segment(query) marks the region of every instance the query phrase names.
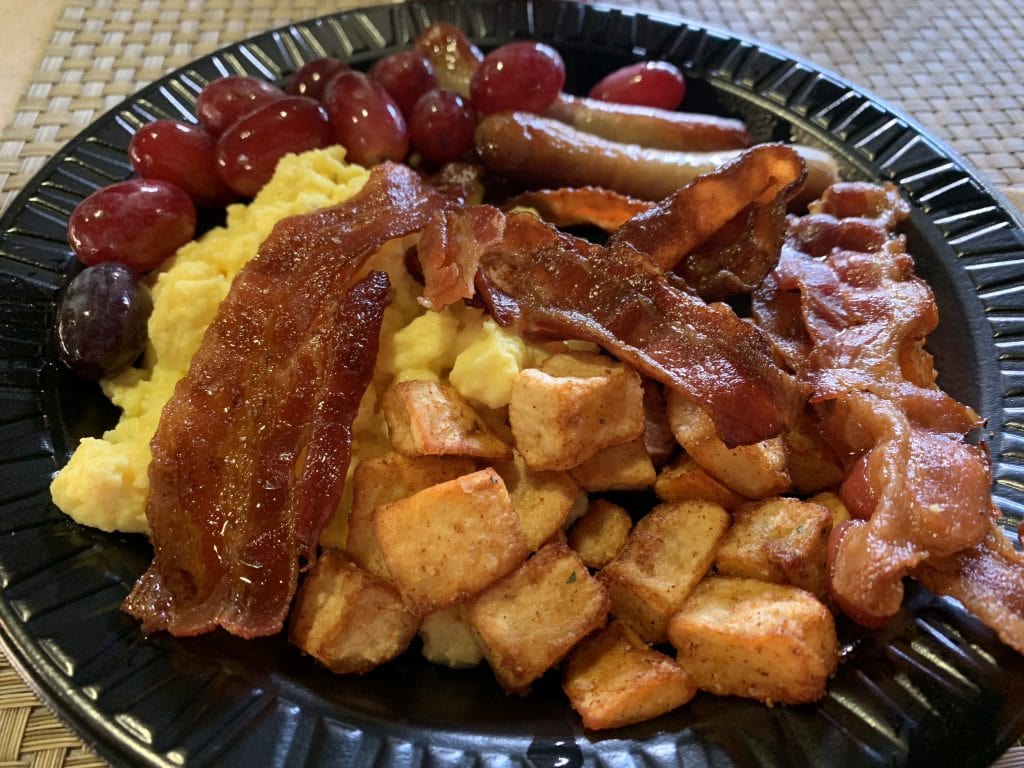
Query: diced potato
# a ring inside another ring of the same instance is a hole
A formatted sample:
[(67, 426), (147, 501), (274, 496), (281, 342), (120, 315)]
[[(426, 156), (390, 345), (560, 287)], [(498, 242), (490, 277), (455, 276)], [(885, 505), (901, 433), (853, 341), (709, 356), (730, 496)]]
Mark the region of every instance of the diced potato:
[(554, 353), (545, 358), (538, 366), (540, 370), (554, 377), (601, 378), (622, 367), (621, 363), (599, 352), (577, 351)]
[(560, 662), (581, 639), (605, 623), (610, 603), (606, 590), (590, 573), (578, 555), (562, 542), (547, 544), (512, 574), (498, 582), (468, 604), (467, 615), (482, 644), (484, 653), (499, 683), (510, 692), (525, 693), (536, 679)]
[(836, 493), (827, 491), (816, 494), (807, 500), (827, 508), (831, 512), (833, 519), (833, 528), (838, 525), (851, 519), (850, 512), (840, 497)]
[(634, 631), (617, 621), (613, 621), (598, 633), (583, 640), (569, 657), (563, 677), (563, 687), (573, 707), (581, 716), (585, 727), (592, 730), (621, 727), (653, 718), (670, 711), (689, 701), (698, 690), (693, 678), (671, 658), (650, 648)]
[(419, 617), (407, 610), (397, 589), (392, 585), (362, 570), (337, 550), (326, 550), (308, 575), (297, 593), (290, 623), (289, 637), (292, 643), (335, 673), (363, 673), (397, 656), (404, 651), (416, 634), (419, 624)]
[(733, 695), (756, 699), (768, 703), (778, 702), (794, 704), (816, 701), (825, 694), (827, 681), (838, 665), (839, 649), (833, 616), (823, 604), (807, 592), (795, 587), (739, 578), (719, 576), (709, 578), (696, 588), (670, 622), (668, 634), (681, 666), (692, 675), (700, 689), (721, 695)]
[(638, 522), (620, 554), (597, 574), (608, 590), (612, 600), (614, 614), (651, 644), (665, 642), (668, 622), (673, 613), (681, 606), (689, 593), (704, 576), (712, 564), (719, 541), (729, 526), (729, 514), (720, 506), (711, 502), (693, 501), (659, 505)]
[(832, 515), (824, 506), (788, 497), (781, 497), (743, 505), (733, 514), (733, 524), (720, 543), (715, 560), (716, 570), (721, 574), (759, 579), (776, 583), (787, 583), (804, 589), (823, 599), (827, 594), (826, 543), (833, 526)]
[(404, 499), (377, 507), (373, 515), (374, 528), (386, 568), (408, 603), (423, 615), (455, 603), (477, 593), (518, 566), (528, 553), (526, 540), (503, 481), (493, 469), (489, 468), (429, 487)]
[(492, 460), (502, 460), (511, 458), (511, 448), (492, 432), (468, 402), (452, 386), (425, 381), (407, 380), (392, 385), (385, 392), (382, 405), (390, 439), (395, 450), (408, 456), (434, 456), (453, 455)]
[(453, 668), (468, 668), (477, 666), (483, 658), (482, 648), (466, 618), (464, 607), (460, 605), (455, 605), (427, 615), (423, 619), (419, 632), (422, 643), (422, 655), (432, 663)]
[(729, 448), (717, 437), (712, 420), (699, 406), (673, 390), (667, 390), (667, 414), (677, 440), (691, 457), (711, 475), (731, 490), (749, 499), (757, 499), (777, 495), (790, 489), (791, 483), (788, 472), (785, 445), (780, 437), (765, 440), (757, 443)]
[[(559, 354), (547, 359), (544, 364), (557, 375), (538, 369), (525, 369), (513, 378), (509, 411), (509, 419), (517, 447), (532, 470), (567, 470), (586, 460), (602, 449), (638, 438), (644, 432), (644, 413), (639, 375), (626, 366), (597, 355)], [(585, 358), (574, 368), (576, 358)], [(564, 375), (565, 369), (576, 372)]]
[(812, 412), (804, 411), (791, 428), (784, 432), (781, 437), (785, 446), (788, 470), (794, 490), (801, 494), (810, 494), (836, 487), (842, 482), (844, 473), (834, 452), (822, 436)]
[(659, 499), (667, 502), (678, 501), (707, 500), (718, 504), (728, 510), (734, 509), (748, 500), (723, 485), (698, 464), (688, 455), (684, 453), (660, 471), (654, 485), (654, 490)]
[(495, 463), (494, 468), (502, 478), (508, 490), (513, 507), (517, 513), (530, 551), (536, 550), (562, 529), (575, 502), (580, 493), (579, 489), (567, 473), (559, 471), (533, 471), (528, 469), (522, 455), (515, 451), (512, 462)]
[(646, 378), (642, 380), (645, 417), (645, 427), (643, 439), (649, 456), (657, 470), (668, 463), (678, 450), (678, 445), (667, 417), (665, 396), (661, 384)]
[(591, 501), (585, 514), (574, 524), (569, 533), (567, 544), (577, 552), (588, 567), (599, 570), (613, 560), (625, 545), (632, 527), (632, 520), (625, 509), (604, 499), (596, 499)]
[(380, 552), (373, 524), (373, 513), (377, 506), (399, 500), (426, 488), (473, 472), (477, 467), (472, 459), (456, 457), (409, 457), (396, 453), (361, 461), (353, 473), (353, 498), (348, 520), (346, 551), (351, 559), (362, 568), (381, 578), (391, 579)]
[(602, 449), (591, 457), (569, 470), (569, 476), (583, 489), (590, 492), (615, 490), (639, 490), (654, 484), (657, 475), (642, 437), (634, 440)]

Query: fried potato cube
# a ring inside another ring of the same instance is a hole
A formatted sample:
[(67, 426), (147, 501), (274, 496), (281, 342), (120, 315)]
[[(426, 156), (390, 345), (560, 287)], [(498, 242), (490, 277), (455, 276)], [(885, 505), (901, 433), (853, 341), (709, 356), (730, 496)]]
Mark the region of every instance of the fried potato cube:
[(503, 481), (492, 468), (486, 469), (429, 487), (404, 499), (377, 507), (373, 516), (374, 528), (386, 568), (408, 603), (423, 615), (455, 603), (478, 592), (515, 569), (526, 557), (528, 550), (525, 537)]
[(788, 471), (794, 490), (801, 494), (811, 494), (838, 486), (843, 481), (844, 473), (834, 452), (822, 436), (812, 413), (805, 410), (790, 429), (780, 435), (785, 447)]
[(570, 655), (563, 677), (563, 687), (573, 707), (581, 716), (585, 728), (593, 730), (621, 727), (653, 718), (670, 711), (689, 701), (697, 692), (696, 682), (674, 659), (651, 648), (632, 630), (618, 621), (613, 621), (601, 631), (583, 640)]
[(423, 618), (419, 633), (422, 643), (422, 655), (432, 663), (458, 669), (476, 667), (483, 658), (482, 649), (465, 615), (465, 608), (461, 605), (454, 605), (427, 615)]
[(377, 506), (404, 498), (426, 488), (473, 472), (477, 467), (472, 459), (457, 457), (409, 457), (396, 453), (361, 461), (353, 473), (353, 498), (348, 520), (346, 551), (349, 557), (362, 568), (381, 578), (391, 579), (384, 563), (374, 529), (373, 514)]
[(578, 555), (562, 542), (555, 542), (545, 546), (513, 573), (489, 588), (467, 605), (467, 616), (482, 644), (484, 655), (490, 664), (499, 683), (510, 692), (525, 693), (536, 679), (560, 662), (581, 639), (606, 623), (610, 601), (604, 587), (591, 575)]
[[(523, 370), (512, 379), (509, 409), (509, 419), (517, 447), (532, 470), (566, 470), (578, 465), (602, 449), (638, 438), (644, 433), (644, 414), (640, 376), (626, 366), (597, 355), (561, 354), (544, 361), (555, 373), (533, 368)], [(576, 358), (584, 359), (576, 368), (572, 367)]]
[(677, 440), (691, 457), (710, 474), (729, 489), (749, 499), (757, 499), (777, 495), (790, 489), (791, 483), (788, 471), (785, 445), (780, 437), (768, 439), (757, 443), (729, 448), (717, 437), (712, 420), (699, 406), (673, 390), (667, 391), (667, 414)]
[(719, 541), (729, 526), (730, 516), (720, 505), (702, 501), (661, 504), (637, 522), (625, 546), (615, 559), (598, 572), (598, 578), (606, 587), (611, 597), (614, 615), (632, 628), (648, 643), (661, 643), (665, 641), (668, 621), (712, 565)]
[(693, 676), (699, 689), (722, 695), (735, 695), (772, 703), (798, 704), (818, 700), (825, 694), (827, 681), (837, 668), (839, 653), (834, 618), (828, 609), (812, 595), (796, 587), (734, 577), (714, 576), (701, 583), (672, 618), (668, 631), (669, 640), (677, 650), (677, 661)]
[(589, 504), (586, 512), (572, 527), (568, 536), (568, 545), (576, 551), (589, 568), (600, 569), (613, 560), (625, 545), (632, 527), (632, 520), (625, 509), (604, 499), (594, 499)]
[(397, 452), (412, 456), (430, 456), (457, 455), (492, 460), (511, 459), (511, 448), (491, 431), (484, 421), (453, 386), (425, 381), (409, 380), (392, 384), (383, 395), (382, 407), (392, 445)]
[(642, 380), (645, 418), (644, 444), (655, 468), (659, 469), (667, 464), (678, 450), (679, 446), (673, 434), (666, 412), (666, 403), (662, 384), (646, 378)]
[(583, 489), (590, 492), (615, 490), (639, 490), (652, 485), (656, 479), (656, 472), (642, 437), (634, 440), (602, 449), (588, 459), (568, 470), (570, 477)]
[(781, 497), (743, 505), (734, 512), (732, 525), (721, 541), (715, 559), (716, 570), (721, 574), (759, 579), (776, 583), (788, 583), (806, 590), (823, 599), (827, 592), (826, 543), (833, 526), (832, 514), (824, 506), (788, 497)]
[(824, 491), (814, 495), (807, 500), (825, 507), (831, 512), (833, 520), (833, 528), (851, 519), (851, 515), (848, 509), (840, 497), (835, 492)]
[(530, 551), (536, 551), (562, 529), (575, 502), (581, 491), (567, 473), (559, 471), (533, 471), (528, 468), (521, 454), (515, 452), (511, 462), (494, 463), (493, 467), (503, 479), (510, 496), (513, 507), (517, 513)]
[(326, 550), (319, 559), (297, 592), (289, 629), (289, 638), (292, 643), (326, 667), (339, 674), (365, 672), (397, 656), (404, 651), (416, 634), (420, 622), (418, 616), (406, 609), (399, 591), (392, 585), (369, 574), (350, 561), (339, 550)]
[(690, 457), (685, 453), (660, 471), (654, 484), (654, 492), (660, 500), (668, 502), (678, 501), (705, 500), (715, 502), (729, 511), (748, 501), (746, 499), (720, 483)]

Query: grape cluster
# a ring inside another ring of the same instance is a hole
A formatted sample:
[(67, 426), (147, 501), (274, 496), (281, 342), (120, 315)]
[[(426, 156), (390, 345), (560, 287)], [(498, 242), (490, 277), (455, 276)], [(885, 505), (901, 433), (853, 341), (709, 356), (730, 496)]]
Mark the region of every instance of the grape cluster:
[[(346, 148), (348, 160), (368, 167), (383, 161), (410, 161), (433, 167), (472, 157), (477, 115), (509, 110), (542, 113), (559, 97), (565, 82), (565, 66), (556, 49), (538, 42), (519, 41), (503, 45), (484, 56), (456, 26), (436, 22), (418, 36), (412, 48), (381, 58), (364, 74), (335, 58), (318, 58), (303, 65), (283, 88), (254, 76), (229, 76), (209, 82), (197, 98), (195, 123), (161, 119), (140, 127), (129, 143), (129, 159), (138, 177), (102, 188), (81, 202), (69, 218), (68, 241), (79, 260), (88, 266), (83, 275), (105, 263), (119, 264), (136, 276), (155, 268), (195, 235), (197, 207), (217, 207), (258, 194), (283, 155), (339, 144)], [(592, 98), (676, 109), (686, 90), (679, 70), (662, 62), (645, 62), (612, 73), (591, 90)], [(58, 332), (62, 359), (82, 375), (109, 375), (110, 362), (93, 366), (80, 351), (95, 341), (75, 338), (83, 324), (65, 323)], [(87, 292), (99, 313), (111, 290), (95, 288), (99, 278), (83, 278), (81, 287), (67, 290), (61, 314), (73, 299), (80, 307)], [(113, 334), (120, 320), (88, 331)], [(138, 354), (134, 336), (124, 355), (135, 349), (127, 364)]]

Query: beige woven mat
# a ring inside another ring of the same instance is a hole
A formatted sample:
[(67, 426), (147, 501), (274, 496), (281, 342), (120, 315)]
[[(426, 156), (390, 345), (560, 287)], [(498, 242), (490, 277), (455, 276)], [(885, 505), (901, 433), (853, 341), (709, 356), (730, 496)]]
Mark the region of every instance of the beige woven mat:
[[(1024, 59), (1024, 18), (1018, 0), (841, 0), (835, 3), (807, 0), (645, 0), (646, 8), (676, 11), (701, 21), (774, 43), (841, 74), (915, 116), (924, 126), (947, 141), (996, 184), (1024, 202), (1024, 80), (1016, 70)], [(0, 136), (0, 210), (53, 153), (104, 111), (155, 78), (221, 46), (273, 27), (337, 10), (354, 3), (313, 0), (67, 0), (26, 92), (19, 101), (13, 119)], [(0, 658), (0, 766), (100, 766), (104, 765), (44, 709), (12, 669)], [(1002, 765), (1019, 764), (1011, 753)]]

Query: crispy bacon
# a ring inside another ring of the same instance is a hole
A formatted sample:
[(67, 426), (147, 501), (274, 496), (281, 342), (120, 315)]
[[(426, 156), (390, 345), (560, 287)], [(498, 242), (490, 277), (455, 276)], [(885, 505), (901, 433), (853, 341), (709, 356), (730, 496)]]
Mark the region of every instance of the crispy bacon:
[(676, 389), (703, 406), (714, 421), (719, 435), (728, 445), (751, 443), (776, 435), (790, 424), (805, 402), (804, 389), (773, 363), (768, 345), (758, 330), (723, 305), (708, 305), (681, 286), (677, 278), (665, 274), (643, 254), (632, 248), (607, 249), (561, 233), (528, 214), (509, 214), (503, 239), (483, 251), (476, 286), (497, 321), (532, 337), (592, 340), (648, 376)]
[(541, 218), (557, 227), (567, 227), (583, 225), (591, 225), (610, 233), (619, 228), (634, 216), (650, 209), (653, 203), (628, 196), (608, 189), (590, 186), (539, 190), (522, 193), (509, 199), (503, 207), (505, 211), (519, 207), (527, 207), (536, 210)]
[(388, 164), (377, 167), (360, 193), (341, 205), (279, 222), (256, 256), (238, 275), (192, 362), (164, 410), (153, 442), (147, 513), (156, 557), (125, 602), (125, 610), (143, 621), (144, 631), (166, 630), (178, 636), (198, 635), (219, 626), (244, 638), (272, 634), (281, 630), (302, 563), (314, 554), (320, 532), (338, 503), (349, 459), (351, 423), (373, 370), (382, 315), (390, 288), (385, 274), (373, 273), (353, 285), (361, 267), (386, 241), (420, 231), (434, 211), (449, 205), (444, 196), (428, 188), (406, 167)]
[(852, 521), (834, 535), (830, 568), (832, 594), (843, 611), (868, 627), (882, 625), (900, 608), (903, 576), (981, 544), (997, 514), (990, 495), (991, 475), (985, 451), (964, 441), (964, 436), (982, 422), (974, 411), (936, 388), (934, 368), (921, 342), (938, 322), (932, 291), (913, 274), (913, 261), (892, 229), (909, 211), (892, 186), (848, 183), (830, 189), (807, 217), (791, 221), (779, 266), (754, 295), (754, 315), (794, 371), (813, 387), (812, 399), (823, 419), (825, 432), (837, 454), (856, 459), (858, 478), (874, 505), (868, 519)]
[(424, 279), (424, 288), (421, 303), (429, 309), (438, 310), (458, 300), (472, 298), (474, 294), (474, 280), (480, 255), (487, 246), (499, 240), (503, 233), (505, 220), (501, 212), (491, 206), (482, 205), (463, 210), (435, 212), (417, 244), (418, 263)]

